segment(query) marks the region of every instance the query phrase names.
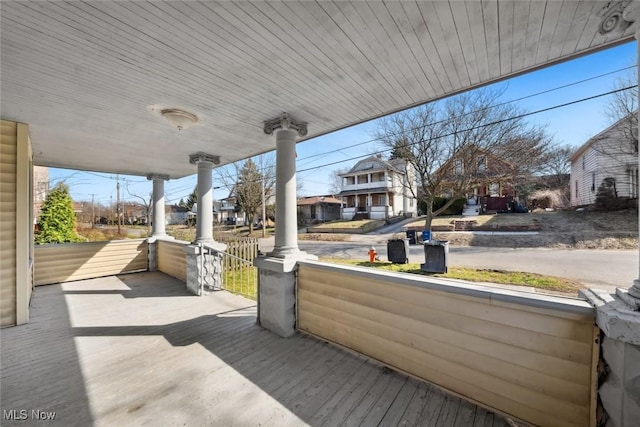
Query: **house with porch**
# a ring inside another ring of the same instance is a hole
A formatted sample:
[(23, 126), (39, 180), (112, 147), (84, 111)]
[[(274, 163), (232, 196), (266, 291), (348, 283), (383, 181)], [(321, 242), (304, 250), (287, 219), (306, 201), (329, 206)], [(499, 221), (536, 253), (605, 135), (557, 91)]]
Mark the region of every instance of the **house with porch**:
[(465, 212), (473, 211), (475, 213), (491, 211), (507, 211), (515, 195), (513, 184), (515, 169), (512, 164), (496, 155), (474, 145), (471, 145), (463, 148), (442, 165), (436, 172), (436, 176), (442, 176), (442, 189), (444, 197), (449, 197), (456, 193), (456, 189), (464, 188), (469, 190), (465, 197), (467, 199)]
[(595, 204), (598, 188), (606, 178), (612, 179), (614, 193), (617, 198), (638, 200), (638, 144), (637, 133), (630, 132), (630, 118), (623, 118), (588, 140), (572, 154), (569, 160), (571, 164), (571, 175), (570, 179), (571, 191), (571, 207), (587, 206)]
[(311, 196), (299, 198), (297, 202), (298, 212), (298, 222), (301, 224), (312, 224), (340, 219), (341, 215), (342, 200), (336, 198), (330, 195), (325, 195), (323, 196)]
[[(512, 425), (510, 419), (540, 426), (596, 426), (604, 413), (609, 427), (631, 426), (640, 418), (639, 374), (640, 354), (640, 281), (621, 283), (618, 292), (585, 291), (583, 300), (322, 262), (297, 246), (296, 143), (397, 111), (640, 38), (640, 2), (616, 1), (486, 1), (202, 2), (0, 2), (1, 94), (0, 151), (0, 304), (3, 425), (20, 421), (23, 408), (36, 409), (28, 416), (53, 418), (61, 425), (184, 424), (195, 425)], [(153, 225), (150, 239), (33, 246), (33, 165), (144, 176), (153, 182)], [(259, 278), (255, 300), (233, 295), (222, 286), (231, 269), (226, 244), (213, 240), (212, 169), (272, 150), (276, 151), (276, 225), (273, 251), (255, 258), (250, 274)], [(197, 173), (198, 203), (195, 242), (169, 239), (165, 229), (165, 182)], [(597, 366), (609, 374), (599, 378)]]
[(342, 199), (342, 219), (351, 219), (359, 217), (373, 219), (384, 219), (400, 215), (411, 216), (417, 215), (417, 202), (415, 198), (417, 187), (416, 179), (410, 164), (401, 159), (384, 160), (381, 156), (371, 156), (358, 162), (347, 172), (340, 174), (342, 181), (342, 190), (339, 194)]

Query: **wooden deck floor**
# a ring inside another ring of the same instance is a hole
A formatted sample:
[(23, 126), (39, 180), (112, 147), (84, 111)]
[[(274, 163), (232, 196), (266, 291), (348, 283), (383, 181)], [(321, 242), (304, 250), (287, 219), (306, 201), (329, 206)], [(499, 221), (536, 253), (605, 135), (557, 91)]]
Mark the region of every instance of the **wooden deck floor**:
[[(33, 418), (35, 411), (55, 412), (55, 419), (46, 425), (82, 426), (167, 425), (218, 426), (397, 426), (506, 426), (504, 419), (427, 384), (394, 372), (372, 361), (306, 335), (282, 339), (255, 325), (255, 302), (223, 292), (201, 298), (188, 295), (182, 283), (160, 273), (141, 273), (36, 288), (30, 324), (1, 330), (1, 425), (42, 425)], [(25, 421), (10, 421), (11, 415), (28, 414)]]

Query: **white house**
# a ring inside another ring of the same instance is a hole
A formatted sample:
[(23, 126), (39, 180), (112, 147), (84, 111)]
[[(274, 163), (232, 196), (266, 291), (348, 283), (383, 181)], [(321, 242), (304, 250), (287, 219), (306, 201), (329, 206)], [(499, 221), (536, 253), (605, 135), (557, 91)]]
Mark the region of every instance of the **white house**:
[(581, 206), (590, 205), (595, 203), (597, 191), (604, 179), (610, 177), (614, 179), (617, 197), (637, 199), (638, 195), (638, 159), (637, 144), (629, 134), (629, 124), (627, 119), (622, 119), (590, 139), (577, 150), (569, 159), (571, 163), (571, 206)]
[(343, 200), (342, 219), (351, 219), (358, 214), (371, 219), (383, 219), (400, 215), (410, 216), (417, 214), (417, 202), (414, 196), (417, 190), (415, 175), (409, 165), (403, 159), (384, 160), (379, 156), (373, 156), (357, 162), (348, 172), (339, 175), (342, 179), (342, 190), (339, 195)]

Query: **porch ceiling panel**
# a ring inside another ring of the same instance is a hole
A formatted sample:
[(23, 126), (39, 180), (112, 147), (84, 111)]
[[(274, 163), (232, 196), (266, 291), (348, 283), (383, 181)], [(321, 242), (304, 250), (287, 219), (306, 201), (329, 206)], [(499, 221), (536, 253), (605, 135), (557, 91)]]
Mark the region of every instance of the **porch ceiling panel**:
[[(396, 111), (631, 39), (635, 26), (601, 35), (597, 31), (605, 13), (619, 3), (603, 1), (486, 1), (481, 2), (439, 1), (384, 2), (380, 1), (194, 2), (80, 2), (2, 1), (1, 6), (1, 117), (29, 124), (36, 164), (70, 168), (131, 174), (164, 173), (176, 178), (195, 173), (195, 167), (188, 162), (188, 155), (198, 151), (219, 155), (224, 164), (274, 149), (274, 138), (263, 134), (262, 122), (285, 112), (310, 124), (307, 139)], [(188, 130), (176, 131), (156, 111), (162, 108), (180, 108), (198, 115), (199, 122)]]

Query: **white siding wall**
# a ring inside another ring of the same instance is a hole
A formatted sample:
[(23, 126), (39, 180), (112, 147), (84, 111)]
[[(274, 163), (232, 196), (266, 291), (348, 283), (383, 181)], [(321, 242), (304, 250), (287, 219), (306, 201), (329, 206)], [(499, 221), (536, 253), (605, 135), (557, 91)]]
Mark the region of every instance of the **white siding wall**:
[(29, 319), (29, 305), (32, 287), (31, 261), (33, 248), (32, 243), (33, 238), (32, 181), (31, 149), (27, 125), (1, 120), (0, 125), (0, 246), (2, 255), (0, 259), (0, 326), (8, 326), (27, 323)]
[[(633, 153), (628, 144), (621, 135), (620, 129), (614, 127), (608, 131), (598, 136), (596, 140), (576, 159), (571, 163), (571, 206), (578, 206), (594, 204), (598, 188), (606, 177), (615, 178), (618, 197), (631, 197), (631, 191), (630, 170), (637, 169), (638, 155)], [(595, 186), (592, 181), (595, 173)]]

